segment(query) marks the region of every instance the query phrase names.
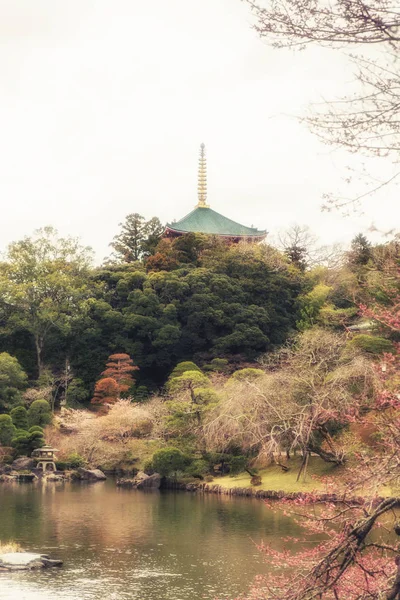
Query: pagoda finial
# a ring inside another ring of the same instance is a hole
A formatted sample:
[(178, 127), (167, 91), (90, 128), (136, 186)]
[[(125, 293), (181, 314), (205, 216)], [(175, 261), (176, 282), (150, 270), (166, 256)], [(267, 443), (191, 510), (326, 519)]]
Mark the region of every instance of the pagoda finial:
[(199, 208), (207, 208), (210, 206), (206, 203), (207, 195), (207, 177), (206, 164), (205, 149), (205, 145), (203, 142), (200, 146), (199, 160), (198, 177), (198, 198), (199, 200), (197, 206)]

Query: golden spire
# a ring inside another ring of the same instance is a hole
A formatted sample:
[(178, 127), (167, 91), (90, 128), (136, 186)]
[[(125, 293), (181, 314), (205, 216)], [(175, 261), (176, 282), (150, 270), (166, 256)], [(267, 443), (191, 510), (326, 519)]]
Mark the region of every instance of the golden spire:
[(200, 147), (199, 159), (198, 178), (198, 197), (199, 201), (196, 207), (203, 208), (207, 208), (210, 206), (206, 203), (207, 195), (207, 176), (206, 167), (205, 146), (203, 142)]

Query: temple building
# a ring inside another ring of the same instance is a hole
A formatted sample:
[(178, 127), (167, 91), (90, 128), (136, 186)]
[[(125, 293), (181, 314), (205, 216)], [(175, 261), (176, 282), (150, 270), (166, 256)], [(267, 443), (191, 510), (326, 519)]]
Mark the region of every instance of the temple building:
[(258, 242), (264, 240), (267, 234), (267, 231), (245, 226), (234, 221), (211, 209), (207, 202), (207, 181), (205, 148), (204, 144), (201, 144), (199, 160), (198, 183), (198, 202), (193, 211), (192, 211), (181, 219), (167, 224), (164, 236), (172, 238), (180, 236), (190, 232), (197, 233), (202, 233), (217, 236), (226, 239), (231, 242), (238, 242), (242, 240), (254, 242)]

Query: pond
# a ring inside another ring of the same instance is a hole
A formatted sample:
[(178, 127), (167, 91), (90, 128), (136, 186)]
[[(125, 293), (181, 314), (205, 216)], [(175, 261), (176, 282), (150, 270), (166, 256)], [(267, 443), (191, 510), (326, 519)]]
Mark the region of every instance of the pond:
[(64, 568), (32, 572), (0, 574), (0, 600), (124, 600), (212, 600), (218, 598), (233, 598), (246, 591), (256, 575), (266, 572), (267, 567), (256, 547), (256, 543), (272, 541), (278, 547), (283, 547), (282, 537), (301, 534), (299, 528), (290, 518), (271, 510), (260, 500), (178, 492), (148, 493), (117, 488), (113, 481), (92, 484), (68, 483), (0, 484), (0, 540), (4, 542), (12, 540), (19, 542), (25, 550), (39, 551), (64, 560)]

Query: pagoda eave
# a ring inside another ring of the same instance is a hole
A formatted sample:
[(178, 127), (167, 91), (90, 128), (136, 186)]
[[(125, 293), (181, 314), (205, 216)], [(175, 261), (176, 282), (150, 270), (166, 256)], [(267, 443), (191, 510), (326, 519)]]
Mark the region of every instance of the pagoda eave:
[(263, 241), (267, 236), (268, 232), (261, 232), (258, 234), (251, 235), (249, 234), (245, 235), (229, 234), (213, 233), (197, 231), (185, 231), (174, 229), (170, 227), (166, 227), (164, 234), (164, 237), (170, 238), (174, 238), (182, 236), (191, 233), (198, 233), (204, 235), (213, 236), (224, 239), (228, 241), (238, 242), (241, 241)]

